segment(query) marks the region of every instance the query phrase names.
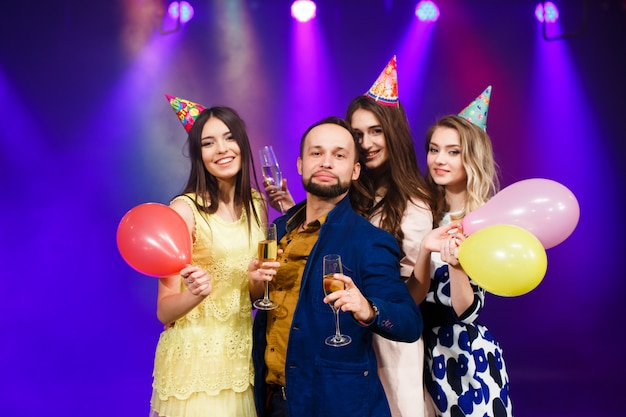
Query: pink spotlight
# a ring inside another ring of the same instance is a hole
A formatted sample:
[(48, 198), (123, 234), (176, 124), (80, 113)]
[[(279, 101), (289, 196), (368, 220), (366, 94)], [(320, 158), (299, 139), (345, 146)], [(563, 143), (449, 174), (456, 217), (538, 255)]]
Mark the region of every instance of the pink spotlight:
[(559, 14), (558, 9), (554, 3), (550, 2), (545, 2), (545, 6), (541, 3), (537, 4), (535, 11), (535, 15), (536, 19), (540, 22), (544, 22), (544, 17), (546, 23), (554, 23), (558, 20)]
[(313, 1), (309, 0), (297, 0), (292, 3), (291, 10), (291, 16), (300, 22), (307, 22), (312, 19), (316, 17), (316, 5)]
[(438, 20), (440, 13), (438, 8), (436, 4), (432, 1), (423, 0), (419, 2), (416, 6), (415, 10), (415, 14), (418, 19), (423, 22), (434, 22)]
[(176, 20), (180, 19), (181, 24), (190, 21), (194, 14), (194, 9), (189, 3), (185, 1), (179, 2), (171, 2), (168, 8), (168, 13), (172, 19)]

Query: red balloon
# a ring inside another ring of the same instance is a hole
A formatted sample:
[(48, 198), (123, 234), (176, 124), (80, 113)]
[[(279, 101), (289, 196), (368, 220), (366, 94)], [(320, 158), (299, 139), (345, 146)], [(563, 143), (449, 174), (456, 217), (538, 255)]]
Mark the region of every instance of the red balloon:
[(120, 253), (125, 261), (133, 268), (143, 274), (155, 277), (161, 277), (176, 274), (191, 262), (191, 239), (186, 223), (180, 215), (170, 207), (159, 203), (144, 203), (133, 208), (124, 215), (117, 229), (117, 243)]

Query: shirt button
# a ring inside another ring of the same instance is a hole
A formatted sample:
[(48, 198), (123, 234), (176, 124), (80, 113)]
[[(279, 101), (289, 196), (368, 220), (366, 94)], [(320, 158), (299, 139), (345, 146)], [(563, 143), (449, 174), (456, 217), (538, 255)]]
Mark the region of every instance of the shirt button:
[(369, 371), (364, 371), (363, 375), (366, 376), (370, 375), (369, 374)]

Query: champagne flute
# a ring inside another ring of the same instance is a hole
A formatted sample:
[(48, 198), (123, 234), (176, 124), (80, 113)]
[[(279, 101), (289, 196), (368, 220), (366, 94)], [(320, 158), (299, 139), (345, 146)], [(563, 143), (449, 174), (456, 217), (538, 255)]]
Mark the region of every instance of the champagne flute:
[[(277, 186), (279, 193), (282, 188), (282, 174), (277, 159), (273, 150), (272, 146), (265, 146), (259, 150), (259, 155), (261, 163), (262, 173), (264, 180), (264, 185), (268, 185)], [(282, 215), (285, 212), (281, 202), (279, 200), (278, 204)]]
[[(334, 278), (334, 273), (342, 274), (342, 264), (340, 255), (336, 254), (330, 254), (323, 257), (323, 281), (324, 293), (327, 295), (333, 292), (344, 289), (344, 282)], [(350, 336), (340, 333), (339, 314), (339, 310), (334, 307), (334, 302), (329, 303), (335, 317), (335, 334), (326, 338), (325, 343), (330, 346), (337, 347), (344, 346), (352, 342)]]
[[(272, 223), (266, 227), (265, 234), (265, 239), (258, 243), (258, 257), (259, 265), (264, 262), (272, 262), (276, 260), (277, 254), (277, 240), (276, 225)], [(277, 308), (278, 304), (269, 298), (269, 281), (264, 281), (264, 294), (263, 298), (255, 300), (253, 306), (260, 310), (272, 310)]]

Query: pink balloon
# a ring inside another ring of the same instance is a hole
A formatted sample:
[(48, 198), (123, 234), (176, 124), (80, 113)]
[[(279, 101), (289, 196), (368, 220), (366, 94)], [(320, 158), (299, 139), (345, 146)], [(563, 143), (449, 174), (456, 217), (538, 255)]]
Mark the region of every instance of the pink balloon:
[(489, 226), (500, 224), (507, 224), (516, 225), (525, 229), (537, 237), (545, 249), (553, 247), (564, 241), (574, 230), (579, 220), (580, 210), (577, 199), (569, 189), (556, 181), (545, 179), (536, 178), (519, 181), (503, 189), (484, 205), (480, 208), (466, 215), (463, 221), (463, 230), (468, 235)]

